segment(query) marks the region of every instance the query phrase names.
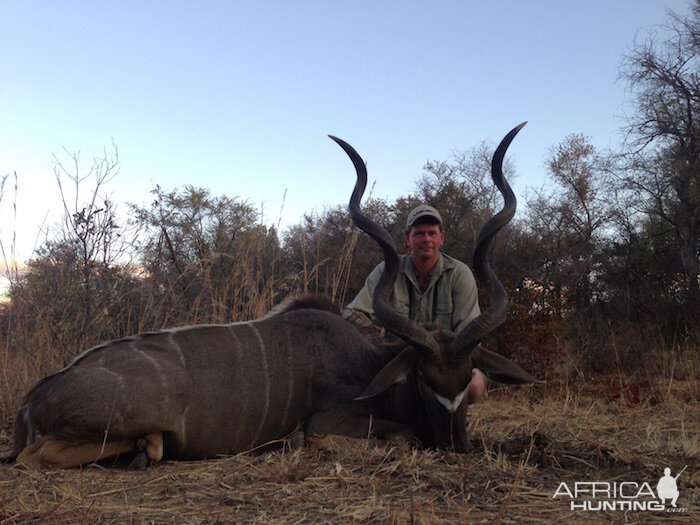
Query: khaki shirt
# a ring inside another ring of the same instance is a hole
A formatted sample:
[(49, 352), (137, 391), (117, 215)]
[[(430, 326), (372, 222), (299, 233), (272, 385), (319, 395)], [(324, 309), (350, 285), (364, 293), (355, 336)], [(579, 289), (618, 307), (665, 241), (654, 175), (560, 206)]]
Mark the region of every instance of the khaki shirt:
[[(389, 302), (396, 312), (420, 323), (429, 322), (436, 322), (446, 329), (458, 332), (480, 314), (477, 286), (472, 273), (466, 264), (441, 252), (427, 289), (421, 293), (414, 270), (410, 253), (400, 256), (400, 270)], [(343, 317), (359, 325), (368, 325), (375, 321), (372, 300), (373, 293), (384, 266), (382, 261), (367, 277), (364, 286), (355, 298), (346, 307), (343, 312)]]

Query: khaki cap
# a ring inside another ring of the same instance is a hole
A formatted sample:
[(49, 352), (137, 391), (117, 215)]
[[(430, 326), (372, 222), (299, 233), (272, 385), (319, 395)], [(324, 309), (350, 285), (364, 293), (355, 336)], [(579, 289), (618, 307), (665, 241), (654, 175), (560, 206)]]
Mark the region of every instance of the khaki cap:
[(412, 227), (416, 220), (428, 217), (432, 218), (436, 220), (443, 226), (443, 222), (442, 218), (440, 214), (434, 207), (427, 205), (419, 205), (412, 210), (409, 214), (407, 219), (406, 228), (407, 232)]

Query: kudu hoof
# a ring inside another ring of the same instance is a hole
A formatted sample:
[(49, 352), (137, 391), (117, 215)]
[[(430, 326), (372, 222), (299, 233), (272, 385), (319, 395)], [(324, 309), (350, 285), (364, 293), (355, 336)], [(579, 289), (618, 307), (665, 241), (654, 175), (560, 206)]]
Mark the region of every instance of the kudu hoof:
[(128, 470), (138, 470), (146, 468), (148, 464), (148, 457), (146, 451), (141, 451), (135, 456), (128, 466)]
[(148, 454), (147, 452), (148, 440), (144, 438), (141, 438), (136, 441), (136, 447), (138, 451), (136, 455), (129, 464), (128, 467), (129, 470), (138, 470), (146, 468), (148, 464), (149, 460)]

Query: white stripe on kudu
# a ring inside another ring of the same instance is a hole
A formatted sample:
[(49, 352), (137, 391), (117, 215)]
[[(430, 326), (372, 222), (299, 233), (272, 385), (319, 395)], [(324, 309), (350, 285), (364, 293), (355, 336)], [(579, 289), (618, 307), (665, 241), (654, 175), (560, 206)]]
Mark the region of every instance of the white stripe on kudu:
[(174, 337), (175, 333), (174, 331), (169, 331), (168, 337), (168, 341), (171, 346), (174, 347), (177, 353), (179, 360), (183, 367), (186, 367), (186, 363), (184, 355), (181, 348)]
[[(245, 380), (242, 365), (243, 361), (240, 341), (235, 332), (234, 326), (240, 325), (240, 323), (236, 323), (227, 325), (230, 334), (233, 339), (232, 349), (233, 347), (236, 353), (236, 357), (234, 361), (236, 372), (236, 380), (243, 390), (240, 397), (242, 398), (243, 404), (240, 410), (241, 418), (243, 421), (248, 409), (249, 396), (247, 390), (247, 386), (249, 382)], [(233, 440), (237, 448), (241, 448), (240, 437), (242, 429), (242, 424), (237, 424), (236, 429), (235, 437)]]
[(258, 340), (262, 358), (262, 375), (265, 381), (265, 399), (264, 412), (261, 418), (258, 430), (253, 440), (253, 445), (256, 443), (264, 427), (269, 410), (270, 400), (270, 380), (268, 366), (267, 352), (262, 338), (259, 332), (253, 323), (247, 323), (247, 325), (253, 332)]
[(287, 325), (285, 331), (286, 335), (287, 365), (288, 392), (283, 415), (281, 422), (281, 427), (286, 428), (290, 408), (293, 395), (294, 381), (294, 373), (292, 353), (293, 353), (293, 348), (291, 344), (291, 339), (288, 326)]

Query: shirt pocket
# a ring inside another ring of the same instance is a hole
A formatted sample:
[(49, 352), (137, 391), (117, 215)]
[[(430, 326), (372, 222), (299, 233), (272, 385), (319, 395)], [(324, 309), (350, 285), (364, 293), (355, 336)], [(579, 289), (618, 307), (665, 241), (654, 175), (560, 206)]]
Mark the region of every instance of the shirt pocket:
[(439, 323), (441, 327), (448, 330), (452, 330), (452, 319), (454, 308), (451, 298), (442, 299), (438, 298), (436, 302), (435, 309), (435, 322)]

